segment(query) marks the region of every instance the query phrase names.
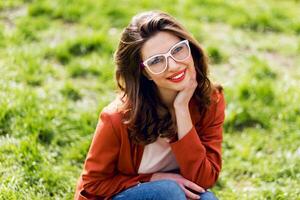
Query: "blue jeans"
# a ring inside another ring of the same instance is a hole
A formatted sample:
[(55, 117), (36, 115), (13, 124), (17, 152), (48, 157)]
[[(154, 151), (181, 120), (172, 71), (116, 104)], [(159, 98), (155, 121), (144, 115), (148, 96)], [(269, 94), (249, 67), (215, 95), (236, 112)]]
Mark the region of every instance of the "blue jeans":
[[(160, 181), (155, 181), (151, 182), (141, 183), (137, 185), (127, 189), (121, 192), (113, 197), (112, 200), (186, 200), (186, 197), (184, 192), (176, 182), (171, 180), (158, 180)], [(207, 191), (199, 194), (201, 200), (217, 200), (217, 199), (212, 192)]]

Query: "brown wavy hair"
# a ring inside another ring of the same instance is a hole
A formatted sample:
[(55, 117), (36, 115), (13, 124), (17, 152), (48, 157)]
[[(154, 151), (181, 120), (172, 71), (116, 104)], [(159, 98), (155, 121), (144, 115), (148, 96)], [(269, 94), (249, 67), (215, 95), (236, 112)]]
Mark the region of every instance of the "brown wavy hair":
[(169, 15), (160, 11), (151, 11), (141, 13), (133, 17), (130, 23), (122, 33), (118, 48), (115, 53), (116, 73), (116, 78), (118, 86), (121, 91), (122, 95), (121, 99), (123, 103), (122, 110), (124, 114), (124, 123), (128, 125), (129, 139), (135, 143), (145, 145), (156, 141), (158, 136), (171, 139), (177, 136), (176, 127), (172, 121), (171, 114), (166, 105), (164, 105), (160, 98), (157, 87), (153, 81), (147, 79), (143, 73), (140, 64), (142, 60), (141, 53), (141, 48), (146, 41), (160, 31), (168, 32), (178, 37), (183, 40), (187, 39), (190, 45), (192, 56), (194, 61), (198, 85), (193, 95), (197, 102), (199, 110), (201, 113), (207, 108), (210, 103), (210, 97), (212, 90), (212, 84), (207, 76), (208, 70), (207, 58), (200, 45), (179, 22)]

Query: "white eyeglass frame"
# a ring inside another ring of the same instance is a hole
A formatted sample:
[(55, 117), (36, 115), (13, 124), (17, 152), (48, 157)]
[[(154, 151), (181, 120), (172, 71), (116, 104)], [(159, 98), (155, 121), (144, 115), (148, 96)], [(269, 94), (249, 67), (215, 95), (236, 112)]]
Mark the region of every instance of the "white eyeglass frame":
[[(150, 57), (141, 63), (141, 66), (145, 67), (153, 74), (157, 75), (162, 73), (167, 69), (168, 63), (168, 57), (171, 57), (174, 61), (179, 62), (186, 60), (189, 56), (190, 56), (191, 52), (189, 44), (189, 41), (187, 40), (183, 40), (175, 44), (171, 47), (169, 51), (163, 54), (157, 54)], [(148, 61), (153, 58), (159, 56), (164, 56), (164, 57), (166, 61), (165, 67), (162, 71), (157, 73), (152, 71), (150, 67), (147, 65), (147, 61)], [(187, 56), (186, 57), (186, 58), (180, 60), (173, 57), (171, 53), (174, 48), (178, 45), (183, 44), (181, 43), (185, 43), (188, 47), (188, 50), (189, 52)]]

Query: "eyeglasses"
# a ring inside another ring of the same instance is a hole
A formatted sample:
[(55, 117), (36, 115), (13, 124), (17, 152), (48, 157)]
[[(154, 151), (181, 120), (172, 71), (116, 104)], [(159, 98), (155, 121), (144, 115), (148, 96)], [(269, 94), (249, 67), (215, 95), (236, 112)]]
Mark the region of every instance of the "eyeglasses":
[(174, 60), (180, 62), (180, 61), (184, 61), (186, 59), (190, 56), (190, 49), (188, 40), (184, 40), (175, 44), (167, 53), (163, 54), (159, 54), (152, 56), (141, 63), (142, 66), (147, 67), (147, 68), (151, 73), (156, 74), (160, 74), (164, 72), (166, 70), (168, 61), (167, 61), (169, 56)]

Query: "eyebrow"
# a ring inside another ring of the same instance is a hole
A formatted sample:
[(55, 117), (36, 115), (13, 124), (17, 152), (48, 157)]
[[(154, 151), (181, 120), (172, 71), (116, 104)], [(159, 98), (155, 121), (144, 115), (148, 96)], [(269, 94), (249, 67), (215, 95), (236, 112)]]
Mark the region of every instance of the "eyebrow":
[(164, 54), (168, 52), (177, 44), (183, 40), (179, 40), (181, 41), (178, 41), (171, 46), (166, 52), (162, 53), (157, 53), (150, 56), (145, 59), (146, 60), (156, 55), (159, 55)]

